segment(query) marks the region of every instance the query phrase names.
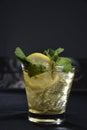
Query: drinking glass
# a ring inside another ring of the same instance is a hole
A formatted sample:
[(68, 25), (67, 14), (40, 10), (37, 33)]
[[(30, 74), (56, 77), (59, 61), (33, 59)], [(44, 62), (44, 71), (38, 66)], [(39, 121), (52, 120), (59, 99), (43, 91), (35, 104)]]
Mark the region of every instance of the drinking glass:
[[(60, 78), (57, 84), (55, 84), (52, 86), (47, 87), (47, 89), (44, 85), (44, 88), (39, 88), (35, 86), (35, 88), (32, 88), (30, 82), (30, 78), (27, 72), (23, 69), (23, 74), (25, 86), (26, 93), (28, 105), (28, 117), (29, 121), (36, 123), (43, 124), (55, 124), (59, 125), (64, 122), (65, 118), (65, 116), (66, 108), (67, 104), (71, 89), (74, 76), (74, 68), (72, 72), (68, 72), (68, 73), (62, 71), (63, 69), (63, 67), (61, 66), (56, 66), (57, 70), (56, 70)], [(36, 79), (37, 81), (37, 78)]]

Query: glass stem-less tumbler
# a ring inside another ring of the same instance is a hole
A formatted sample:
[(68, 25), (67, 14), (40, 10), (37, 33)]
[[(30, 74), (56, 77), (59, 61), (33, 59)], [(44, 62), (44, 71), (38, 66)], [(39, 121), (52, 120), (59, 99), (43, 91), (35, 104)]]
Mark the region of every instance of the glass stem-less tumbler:
[[(52, 79), (49, 81), (50, 76), (50, 72), (46, 73), (46, 77), (44, 72), (44, 74), (41, 74), (45, 76), (40, 77), (39, 76), (29, 77), (28, 73), (24, 70), (23, 69), (23, 74), (25, 85), (27, 99), (28, 105), (29, 111), (28, 109), (29, 114), (28, 117), (29, 121), (36, 123), (45, 124), (55, 124), (60, 125), (63, 121), (64, 123), (65, 117), (66, 107), (68, 99), (71, 89), (73, 79), (74, 75), (74, 70), (71, 72), (66, 73), (62, 71), (62, 66), (57, 66), (56, 72), (54, 72), (58, 77), (54, 83)], [(44, 84), (43, 88), (42, 86), (44, 81), (45, 83), (47, 81), (46, 85)], [(32, 87), (33, 82), (36, 85)], [(50, 84), (49, 86), (49, 82), (51, 82)], [(44, 79), (42, 78), (44, 77)], [(46, 81), (45, 80), (46, 78)]]

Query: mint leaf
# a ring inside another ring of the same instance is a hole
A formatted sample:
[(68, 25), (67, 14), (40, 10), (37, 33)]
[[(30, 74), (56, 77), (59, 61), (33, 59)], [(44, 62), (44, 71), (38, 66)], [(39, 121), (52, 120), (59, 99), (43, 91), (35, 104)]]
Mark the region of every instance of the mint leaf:
[(58, 55), (65, 50), (63, 49), (65, 48), (59, 48), (54, 51), (54, 55)]
[(31, 77), (44, 72), (47, 71), (45, 66), (41, 65), (32, 64), (31, 62), (31, 64), (27, 64), (27, 67), (25, 69), (28, 73), (30, 77)]
[(47, 55), (50, 59), (52, 58), (54, 54), (54, 50), (50, 48), (50, 49), (44, 51), (43, 54)]
[(27, 58), (21, 48), (17, 47), (15, 51), (15, 54), (18, 59), (22, 62), (24, 66), (24, 70), (28, 73), (30, 77), (33, 76), (37, 75), (38, 74), (42, 73), (46, 71), (46, 67), (42, 65), (40, 65), (32, 64)]
[(65, 50), (63, 48), (59, 48), (55, 50), (51, 49), (45, 50), (43, 53), (49, 57), (49, 58), (55, 62), (57, 61), (58, 57), (59, 54)]
[(56, 62), (58, 59), (59, 54), (65, 50), (63, 48), (59, 48), (54, 51), (54, 55), (52, 56), (52, 60), (54, 60)]
[(26, 58), (26, 57), (24, 53), (21, 48), (17, 47), (15, 50), (15, 55), (21, 60), (27, 59)]
[(68, 72), (73, 70), (72, 67), (72, 62), (69, 58), (63, 57), (61, 57), (58, 59), (56, 64), (59, 66), (63, 66), (63, 72)]
[(57, 66), (63, 66), (63, 72), (67, 72), (72, 71), (72, 61), (68, 58), (64, 57), (60, 57), (59, 54), (61, 54), (64, 50), (64, 48), (59, 48), (55, 50), (49, 49), (44, 51), (43, 53), (49, 57), (53, 62), (55, 65), (55, 66), (59, 65)]

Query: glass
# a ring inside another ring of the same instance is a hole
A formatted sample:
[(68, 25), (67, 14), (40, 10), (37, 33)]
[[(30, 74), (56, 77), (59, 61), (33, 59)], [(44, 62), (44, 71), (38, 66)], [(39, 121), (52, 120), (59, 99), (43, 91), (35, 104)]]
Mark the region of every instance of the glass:
[(50, 86), (46, 88), (47, 87), (36, 89), (32, 89), (30, 84), (29, 83), (29, 78), (28, 73), (23, 70), (23, 74), (25, 85), (26, 94), (27, 98), (28, 105), (29, 111), (28, 109), (29, 114), (28, 117), (29, 121), (36, 123), (45, 124), (56, 124), (58, 125), (65, 121), (65, 115), (68, 98), (71, 90), (71, 88), (74, 75), (74, 72), (75, 71), (66, 73), (62, 72), (62, 66), (57, 66), (57, 72), (60, 77), (60, 79), (57, 84), (50, 87)]

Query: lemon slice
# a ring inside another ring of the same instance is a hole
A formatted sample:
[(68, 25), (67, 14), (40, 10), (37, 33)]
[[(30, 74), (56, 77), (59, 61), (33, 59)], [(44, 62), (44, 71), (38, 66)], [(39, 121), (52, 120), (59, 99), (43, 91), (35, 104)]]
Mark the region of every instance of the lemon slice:
[(56, 85), (59, 79), (58, 73), (54, 68), (54, 72), (52, 69), (51, 71), (51, 66), (52, 62), (51, 62), (50, 58), (41, 53), (33, 53), (27, 57), (27, 59), (31, 60), (29, 61), (35, 64), (38, 64), (43, 65), (49, 70), (45, 72), (31, 77), (29, 77), (28, 73), (24, 71), (23, 74), (24, 72), (24, 78), (26, 87), (29, 87), (33, 89), (37, 89), (44, 88), (42, 89), (46, 88), (51, 87)]
[(27, 59), (29, 59), (31, 63), (32, 62), (34, 64), (38, 64), (46, 66), (45, 67), (50, 69), (51, 65), (51, 61), (50, 58), (45, 55), (41, 53), (34, 53), (30, 54), (28, 57), (27, 55)]

